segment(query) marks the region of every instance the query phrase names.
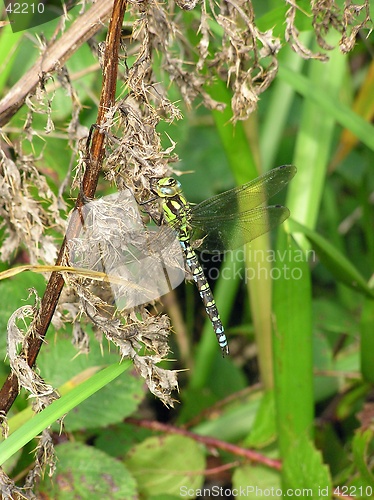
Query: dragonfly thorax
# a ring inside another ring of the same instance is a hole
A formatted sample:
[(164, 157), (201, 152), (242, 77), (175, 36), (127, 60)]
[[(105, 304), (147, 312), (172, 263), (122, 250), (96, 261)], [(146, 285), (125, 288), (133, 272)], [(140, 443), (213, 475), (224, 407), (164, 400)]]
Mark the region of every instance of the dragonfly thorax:
[(191, 211), (190, 206), (183, 194), (180, 182), (171, 177), (168, 177), (157, 180), (154, 184), (151, 189), (159, 197), (161, 210), (162, 208), (164, 222), (172, 227), (178, 234), (180, 241), (188, 241), (190, 237), (190, 232), (189, 223), (191, 215)]

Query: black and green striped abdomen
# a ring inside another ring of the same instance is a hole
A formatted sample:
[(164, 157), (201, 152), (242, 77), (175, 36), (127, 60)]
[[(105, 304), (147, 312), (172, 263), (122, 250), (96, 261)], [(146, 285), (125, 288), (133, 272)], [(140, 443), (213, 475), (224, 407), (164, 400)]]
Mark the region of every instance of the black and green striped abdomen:
[(192, 274), (194, 280), (199, 291), (200, 296), (202, 300), (207, 314), (211, 322), (219, 344), (222, 350), (223, 354), (229, 354), (228, 342), (224, 330), (211, 289), (196, 255), (190, 244), (186, 241), (180, 240), (180, 242), (186, 257), (186, 262)]

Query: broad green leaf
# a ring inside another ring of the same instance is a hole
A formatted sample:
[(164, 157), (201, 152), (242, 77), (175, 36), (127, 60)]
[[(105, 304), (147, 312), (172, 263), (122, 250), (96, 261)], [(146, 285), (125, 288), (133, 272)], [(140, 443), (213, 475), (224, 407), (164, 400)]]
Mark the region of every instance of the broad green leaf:
[(0, 39), (0, 43), (2, 48), (0, 56), (0, 66), (1, 70), (0, 79), (0, 95), (3, 96), (4, 94), (4, 87), (7, 81), (13, 70), (17, 55), (17, 51), (24, 35), (24, 33), (22, 32), (13, 33), (9, 25), (1, 27)]
[(104, 429), (100, 429), (98, 432), (98, 436), (95, 440), (95, 447), (96, 447), (109, 455), (116, 458), (123, 459), (127, 452), (136, 444), (141, 442), (147, 438), (153, 436), (153, 431), (134, 425), (128, 424), (127, 422), (108, 427)]
[(205, 465), (205, 459), (203, 447), (190, 438), (176, 435), (171, 435), (163, 437), (154, 437), (147, 439), (128, 452), (125, 463), (135, 479), (137, 480), (139, 491), (143, 497), (162, 495), (178, 495), (188, 498), (196, 496), (188, 493), (188, 490), (195, 491), (203, 485)]
[(242, 498), (282, 498), (282, 492), (279, 472), (261, 466), (245, 465), (235, 469), (233, 476), (233, 490), (237, 492), (237, 497)]
[(208, 420), (194, 427), (193, 431), (201, 435), (212, 436), (224, 441), (234, 442), (244, 438), (249, 433), (255, 419), (259, 407), (260, 401), (260, 397), (253, 397), (248, 401), (239, 401), (237, 405), (232, 408), (228, 409), (217, 418)]
[(104, 499), (119, 500), (138, 498), (138, 494), (136, 482), (124, 464), (91, 446), (87, 446), (80, 443), (64, 443), (56, 447), (57, 463), (56, 473), (53, 478), (45, 476), (40, 488), (40, 493), (45, 497), (61, 500), (70, 500), (74, 499), (87, 500), (100, 500)]
[(299, 436), (293, 443), (284, 462), (282, 471), (284, 479), (283, 488), (289, 490), (292, 494), (286, 495), (292, 497), (311, 498), (315, 500), (331, 498), (332, 490), (331, 480), (328, 468), (323, 462), (321, 452), (315, 449), (314, 444), (305, 436)]

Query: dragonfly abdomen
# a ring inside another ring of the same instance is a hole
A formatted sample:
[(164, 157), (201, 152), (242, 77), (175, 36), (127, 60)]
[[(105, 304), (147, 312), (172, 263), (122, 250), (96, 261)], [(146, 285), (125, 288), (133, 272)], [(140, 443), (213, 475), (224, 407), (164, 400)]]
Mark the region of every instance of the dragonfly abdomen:
[(186, 262), (192, 274), (193, 278), (199, 291), (200, 296), (202, 300), (207, 314), (211, 322), (219, 344), (224, 355), (229, 353), (228, 341), (224, 332), (224, 328), (220, 318), (212, 292), (203, 270), (194, 251), (188, 242), (181, 239), (180, 242), (186, 257)]

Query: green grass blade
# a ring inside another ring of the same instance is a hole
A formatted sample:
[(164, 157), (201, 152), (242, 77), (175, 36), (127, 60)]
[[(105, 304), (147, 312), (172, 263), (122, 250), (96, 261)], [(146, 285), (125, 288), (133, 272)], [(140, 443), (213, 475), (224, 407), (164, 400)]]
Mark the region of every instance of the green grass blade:
[(374, 365), (373, 361), (374, 345), (374, 299), (367, 299), (364, 303), (360, 324), (361, 336), (361, 369), (364, 379), (372, 384), (374, 383)]
[(248, 139), (246, 133), (243, 122), (239, 122), (234, 126), (230, 121), (232, 114), (230, 107), (232, 94), (223, 81), (216, 82), (211, 96), (218, 101), (227, 103), (226, 108), (223, 112), (215, 111), (212, 112), (218, 133), (220, 137), (225, 150), (229, 164), (237, 184), (243, 184), (258, 176), (258, 172), (252, 151), (248, 143)]
[[(264, 170), (266, 171), (273, 167), (274, 163), (279, 147), (285, 129), (295, 91), (288, 83), (277, 77), (271, 89), (269, 102), (260, 132), (260, 144), (261, 160)], [(280, 63), (282, 66), (282, 61), (287, 61), (287, 67), (296, 74), (300, 72), (304, 62), (303, 59), (288, 47), (285, 47), (280, 54)], [(306, 37), (303, 37), (304, 42)]]
[[(246, 270), (253, 277), (246, 282), (249, 294), (252, 317), (255, 330), (258, 349), (258, 357), (262, 381), (267, 388), (272, 388), (271, 323), (271, 281), (261, 279), (257, 272), (252, 272), (258, 263), (251, 261), (252, 250), (256, 250), (260, 255), (266, 255), (269, 248), (270, 241), (268, 236), (264, 236), (255, 240), (246, 250)], [(224, 113), (213, 112), (217, 128), (224, 146), (229, 164), (237, 183), (241, 184), (257, 177), (260, 173), (257, 168), (255, 158), (257, 151), (253, 151), (258, 141), (254, 139), (244, 126), (254, 125), (255, 116), (243, 123), (239, 122), (234, 127), (229, 121), (232, 113), (227, 109)], [(218, 100), (229, 102), (232, 96), (221, 81), (214, 96)], [(267, 268), (268, 276), (270, 273), (270, 264), (262, 260), (261, 265)]]
[[(228, 104), (224, 112), (213, 111), (212, 114), (230, 166), (237, 183), (242, 184), (258, 176), (254, 160), (246, 135), (243, 125), (240, 121), (235, 127), (230, 121), (232, 116), (229, 104), (232, 94), (222, 81), (217, 81), (210, 91), (214, 99)], [(190, 388), (195, 390), (208, 385), (208, 379), (212, 370), (212, 366), (217, 354), (217, 342), (210, 322), (208, 319), (205, 324), (201, 339), (195, 355), (195, 367), (190, 379)], [(234, 302), (239, 283), (239, 279), (225, 280), (222, 268), (219, 278), (216, 283), (214, 291), (215, 298), (223, 324), (227, 324)], [(235, 265), (231, 254), (225, 261), (225, 266), (228, 275), (230, 270), (234, 273)]]
[(309, 266), (300, 248), (292, 237), (280, 229), (277, 247), (279, 257), (272, 273), (279, 278), (274, 280), (273, 296), (274, 302), (274, 333), (273, 337), (274, 349), (275, 391), (278, 420), (278, 432), (282, 457), (287, 456), (287, 452), (294, 447), (296, 442), (300, 435), (310, 434), (313, 421), (313, 393), (312, 370), (312, 319), (311, 296), (311, 282)]
[(272, 264), (266, 257), (270, 249), (270, 238), (267, 233), (253, 241), (247, 247), (246, 269), (247, 275), (246, 284), (248, 288), (253, 322), (258, 353), (258, 360), (261, 376), (261, 380), (265, 389), (271, 389), (273, 385), (272, 333), (271, 321), (272, 313), (272, 282), (271, 278)]
[(0, 44), (1, 48), (0, 55), (0, 97), (4, 94), (3, 90), (6, 83), (14, 65), (16, 57), (16, 52), (20, 39), (25, 35), (22, 31), (17, 33), (13, 33), (9, 25), (2, 28), (0, 35)]
[[(348, 107), (337, 99), (335, 94), (330, 90), (326, 88), (321, 82), (315, 82), (315, 85), (310, 85), (310, 80), (303, 75), (294, 73), (291, 69), (285, 66), (279, 67), (278, 77), (288, 84), (304, 97), (310, 99), (313, 103), (318, 105), (324, 112), (334, 118), (339, 124), (348, 129), (368, 147), (374, 151), (374, 127), (368, 123), (362, 118)], [(330, 75), (330, 82), (335, 81)]]
[(130, 361), (122, 362), (124, 363), (112, 365), (95, 374), (70, 392), (54, 402), (40, 413), (36, 415), (20, 428), (8, 437), (5, 441), (0, 444), (0, 466), (15, 453), (32, 439), (58, 419), (110, 382), (127, 370), (131, 365)]
[[(292, 234), (287, 237), (284, 232), (280, 230), (277, 245), (278, 256), (274, 272), (278, 272), (280, 278), (274, 280), (274, 332), (273, 336), (274, 350), (274, 373), (278, 432), (281, 457), (289, 466), (283, 473), (283, 487), (291, 487), (295, 484), (289, 479), (303, 476), (303, 464), (298, 460), (293, 460), (294, 453), (301, 441), (312, 435), (314, 401), (313, 397), (312, 344), (312, 295), (310, 271), (305, 251), (310, 245), (302, 235)], [(297, 138), (295, 154), (293, 162), (298, 169), (298, 173), (290, 184), (286, 205), (290, 209), (292, 217), (308, 227), (314, 227), (318, 217), (330, 151), (334, 134), (335, 116), (329, 112), (329, 107), (324, 108), (324, 99), (317, 100), (319, 106), (315, 105), (316, 101), (315, 88), (323, 95), (336, 95), (342, 84), (345, 71), (346, 59), (336, 50), (330, 53), (330, 60), (325, 64), (315, 61), (310, 61), (308, 78), (289, 70), (283, 66), (279, 69), (279, 77), (306, 98), (303, 104), (301, 120)], [(323, 470), (321, 460), (313, 474), (312, 483)]]
[(299, 232), (305, 235), (310, 242), (313, 248), (316, 252), (321, 261), (329, 270), (333, 274), (335, 278), (353, 289), (362, 293), (369, 297), (374, 297), (374, 290), (370, 288), (364, 277), (360, 273), (354, 265), (336, 248), (327, 240), (315, 232), (291, 219), (288, 222), (291, 232), (295, 233)]
[[(310, 96), (314, 91), (314, 86), (320, 86), (319, 92), (324, 95), (329, 94), (334, 95), (338, 93), (344, 77), (346, 60), (336, 49), (330, 56), (330, 60), (324, 64), (315, 61), (310, 64), (309, 78), (305, 80), (309, 91), (304, 93), (307, 98), (304, 103), (300, 127), (297, 139), (294, 159), (293, 163), (298, 167), (298, 174), (290, 185), (287, 205), (291, 212), (292, 217), (308, 227), (315, 227), (319, 211), (332, 142), (335, 125), (334, 116), (326, 109), (318, 107)], [(301, 75), (293, 73), (293, 77), (297, 80)], [(328, 98), (336, 103), (336, 99)]]

